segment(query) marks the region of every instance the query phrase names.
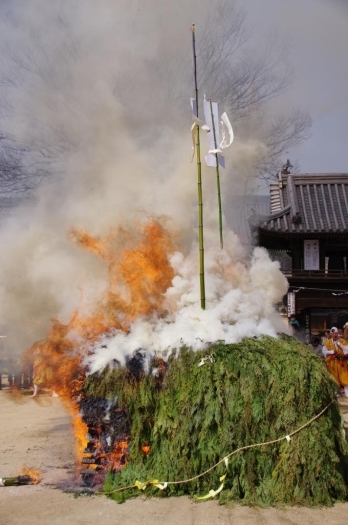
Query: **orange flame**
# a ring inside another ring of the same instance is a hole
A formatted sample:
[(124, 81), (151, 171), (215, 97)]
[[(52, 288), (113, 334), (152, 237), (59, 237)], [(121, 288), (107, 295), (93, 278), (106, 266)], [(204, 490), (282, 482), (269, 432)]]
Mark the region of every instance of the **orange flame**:
[(123, 441), (119, 441), (115, 443), (112, 453), (110, 455), (110, 466), (114, 473), (119, 472), (119, 471), (126, 466), (128, 458), (129, 452), (128, 450), (129, 442), (125, 440)]
[(40, 471), (32, 468), (29, 468), (25, 466), (23, 466), (19, 474), (21, 476), (28, 476), (31, 478), (31, 482), (34, 484), (38, 484), (41, 481), (42, 477)]
[(83, 421), (80, 415), (76, 413), (73, 419), (73, 426), (75, 438), (76, 439), (75, 446), (75, 451), (77, 460), (80, 461), (83, 456), (83, 452), (87, 445), (87, 441), (86, 437), (88, 429), (87, 425)]
[(78, 414), (77, 406), (74, 401), (83, 389), (85, 374), (83, 359), (88, 352), (88, 344), (97, 340), (100, 335), (114, 328), (129, 331), (129, 325), (138, 315), (148, 315), (155, 311), (160, 315), (163, 311), (163, 297), (173, 278), (173, 270), (169, 262), (169, 257), (176, 247), (173, 234), (166, 226), (164, 218), (150, 220), (127, 230), (121, 226), (104, 238), (96, 238), (84, 231), (72, 229), (70, 233), (71, 237), (77, 244), (103, 260), (107, 264), (108, 280), (107, 290), (91, 310), (89, 315), (82, 315), (75, 311), (68, 324), (61, 323), (58, 319), (54, 319), (46, 338), (32, 345), (25, 354), (25, 359), (34, 363), (34, 383), (53, 389), (59, 395), (73, 416), (73, 424), (78, 444), (78, 457), (86, 446), (86, 427)]

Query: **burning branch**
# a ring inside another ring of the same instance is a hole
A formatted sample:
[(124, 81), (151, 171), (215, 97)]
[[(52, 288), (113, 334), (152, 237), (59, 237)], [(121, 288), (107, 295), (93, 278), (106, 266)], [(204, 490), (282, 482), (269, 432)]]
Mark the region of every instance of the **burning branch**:
[(0, 478), (0, 487), (10, 486), (14, 486), (31, 485), (37, 484), (41, 481), (41, 477), (40, 472), (35, 470), (29, 469), (23, 469), (20, 475), (14, 477), (10, 477)]

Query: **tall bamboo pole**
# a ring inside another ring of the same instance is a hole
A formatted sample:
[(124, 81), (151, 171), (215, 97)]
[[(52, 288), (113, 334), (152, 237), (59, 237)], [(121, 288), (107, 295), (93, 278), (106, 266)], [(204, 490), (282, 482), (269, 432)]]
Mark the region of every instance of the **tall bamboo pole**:
[[(194, 127), (196, 131), (195, 136), (196, 146), (197, 164), (198, 186), (198, 218), (199, 240), (199, 250), (200, 272), (200, 290), (201, 308), (205, 310), (205, 287), (204, 264), (204, 248), (203, 225), (203, 206), (202, 187), (201, 168), (200, 145), (200, 133), (199, 124)], [(198, 117), (198, 96), (197, 73), (196, 48), (195, 45), (195, 26), (193, 23), (191, 27), (192, 35), (193, 59), (195, 93), (196, 111), (197, 119)]]
[[(219, 222), (220, 240), (220, 244), (222, 250), (223, 248), (223, 239), (222, 216), (222, 211), (221, 198), (220, 183), (219, 168), (218, 153), (215, 153), (216, 163), (217, 186), (218, 199), (219, 215)], [(212, 123), (214, 142), (214, 146), (216, 150), (218, 147), (216, 138), (216, 134), (214, 117), (212, 104), (212, 100), (210, 98), (210, 107)]]

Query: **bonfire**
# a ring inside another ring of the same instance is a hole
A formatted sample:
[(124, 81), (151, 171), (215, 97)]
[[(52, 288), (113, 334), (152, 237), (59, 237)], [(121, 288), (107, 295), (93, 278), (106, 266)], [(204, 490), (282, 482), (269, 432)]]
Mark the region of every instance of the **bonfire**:
[[(136, 223), (125, 222), (103, 237), (93, 236), (84, 230), (72, 229), (69, 237), (78, 246), (87, 250), (105, 264), (105, 285), (92, 305), (82, 303), (67, 323), (55, 318), (46, 338), (34, 344), (26, 353), (26, 358), (34, 363), (35, 383), (53, 388), (72, 413), (77, 443), (81, 482), (120, 501), (143, 493), (165, 496), (187, 494), (201, 500), (217, 497), (221, 502), (240, 501), (247, 504), (270, 505), (282, 504), (327, 505), (347, 497), (347, 448), (336, 396), (336, 386), (321, 360), (307, 348), (282, 332), (287, 330), (273, 306), (287, 293), (288, 284), (277, 263), (271, 261), (266, 251), (260, 248), (249, 251), (231, 231), (222, 232), (222, 212), (219, 168), (225, 166), (221, 150), (232, 143), (233, 131), (226, 114), (220, 116), (229, 130), (230, 139), (219, 142), (218, 104), (205, 100), (206, 125), (198, 117), (198, 93), (196, 69), (195, 30), (192, 25), (195, 90), (195, 98), (191, 100), (193, 115), (192, 137), (197, 158), (198, 188), (198, 241), (189, 247), (187, 232), (179, 232), (168, 217), (144, 216)], [(203, 201), (200, 153), (200, 128), (211, 134), (207, 165), (216, 168), (219, 212), (219, 250), (210, 233), (208, 243), (203, 244)]]
[(336, 386), (320, 358), (291, 337), (277, 334), (277, 326), (285, 326), (277, 318), (272, 303), (287, 290), (277, 266), (261, 248), (255, 250), (251, 263), (245, 264), (235, 257), (227, 242), (223, 255), (212, 252), (209, 262), (214, 278), (216, 300), (208, 287), (212, 304), (205, 311), (194, 305), (198, 295), (185, 295), (183, 286), (194, 289), (189, 273), (192, 267), (175, 252), (175, 235), (162, 219), (146, 220), (131, 240), (122, 228), (102, 239), (96, 239), (83, 232), (74, 232), (73, 240), (107, 262), (109, 284), (100, 300), (86, 317), (76, 311), (67, 325), (55, 320), (46, 339), (35, 344), (26, 354), (34, 359), (45, 384), (55, 390), (73, 415), (82, 485), (101, 491), (118, 500), (142, 494), (165, 496), (186, 494), (203, 499), (216, 497), (222, 502), (238, 500), (249, 504), (268, 505), (283, 504), (328, 505), (347, 496), (346, 463), (347, 447), (344, 436), (339, 407), (335, 396)]

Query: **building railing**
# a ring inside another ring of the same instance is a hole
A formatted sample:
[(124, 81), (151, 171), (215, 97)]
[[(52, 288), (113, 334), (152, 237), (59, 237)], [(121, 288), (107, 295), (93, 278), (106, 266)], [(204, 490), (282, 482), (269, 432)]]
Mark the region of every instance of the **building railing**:
[(288, 271), (283, 271), (284, 275), (288, 277), (303, 279), (316, 279), (320, 278), (325, 279), (343, 279), (348, 280), (348, 272), (341, 270), (311, 270), (293, 269)]

